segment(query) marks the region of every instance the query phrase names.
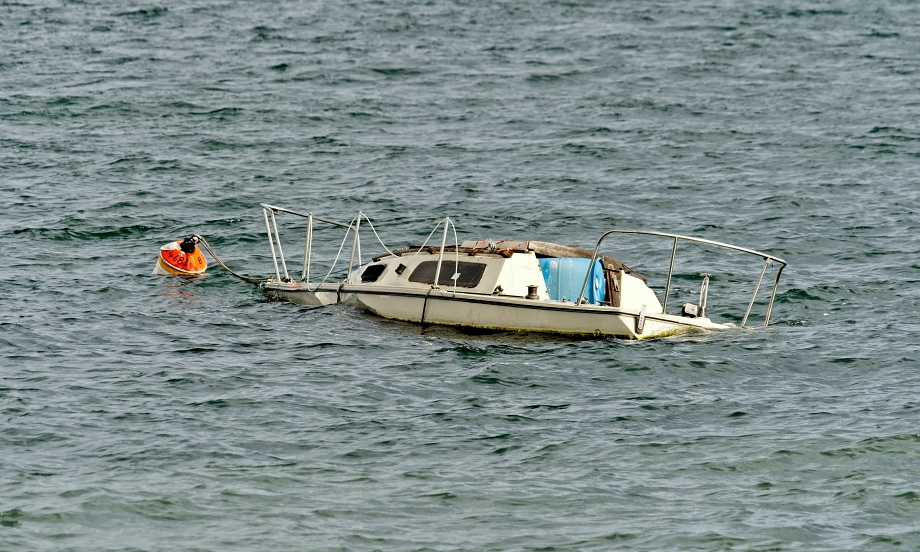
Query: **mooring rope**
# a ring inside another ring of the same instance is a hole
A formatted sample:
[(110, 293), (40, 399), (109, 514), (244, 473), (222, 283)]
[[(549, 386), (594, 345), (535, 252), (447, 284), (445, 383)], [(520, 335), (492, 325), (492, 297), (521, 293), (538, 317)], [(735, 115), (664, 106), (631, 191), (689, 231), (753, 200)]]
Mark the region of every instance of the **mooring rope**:
[(202, 235), (195, 235), (203, 246), (217, 263), (231, 274), (236, 277), (247, 282), (255, 284), (262, 284), (269, 281), (271, 277), (265, 277), (259, 278), (242, 275), (234, 271), (222, 261)]

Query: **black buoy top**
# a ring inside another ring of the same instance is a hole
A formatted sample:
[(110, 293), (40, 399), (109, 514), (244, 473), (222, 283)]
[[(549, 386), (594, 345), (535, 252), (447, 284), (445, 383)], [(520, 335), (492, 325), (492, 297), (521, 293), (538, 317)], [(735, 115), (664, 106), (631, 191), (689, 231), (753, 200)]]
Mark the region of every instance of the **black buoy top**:
[(190, 254), (194, 252), (197, 244), (199, 240), (197, 236), (191, 236), (184, 239), (180, 245), (180, 249), (185, 253)]

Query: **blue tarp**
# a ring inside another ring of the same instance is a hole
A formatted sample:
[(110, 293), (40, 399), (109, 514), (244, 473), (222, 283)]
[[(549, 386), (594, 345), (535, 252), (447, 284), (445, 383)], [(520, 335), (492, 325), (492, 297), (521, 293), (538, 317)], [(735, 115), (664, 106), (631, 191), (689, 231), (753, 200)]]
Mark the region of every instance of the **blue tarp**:
[[(573, 302), (577, 300), (590, 262), (588, 258), (538, 258), (546, 284), (550, 300), (565, 300)], [(605, 279), (602, 259), (597, 258), (584, 295), (589, 304), (599, 304), (605, 298)]]

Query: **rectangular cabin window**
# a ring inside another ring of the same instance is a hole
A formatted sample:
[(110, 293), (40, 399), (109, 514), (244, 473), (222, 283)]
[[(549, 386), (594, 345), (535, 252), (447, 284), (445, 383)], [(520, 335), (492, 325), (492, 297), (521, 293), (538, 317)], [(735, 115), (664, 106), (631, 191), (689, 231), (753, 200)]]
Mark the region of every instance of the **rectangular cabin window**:
[(367, 267), (361, 275), (362, 283), (372, 282), (376, 282), (386, 269), (386, 265), (382, 264), (375, 264)]
[[(457, 287), (466, 288), (473, 288), (478, 285), (484, 273), (486, 267), (484, 263), (467, 262), (461, 261), (458, 266), (451, 260), (444, 259), (439, 277), (438, 286), (443, 287), (451, 287), (455, 284), (451, 278), (456, 270), (460, 275), (457, 280)], [(423, 261), (416, 267), (409, 277), (410, 282), (429, 284), (433, 283), (438, 261)]]

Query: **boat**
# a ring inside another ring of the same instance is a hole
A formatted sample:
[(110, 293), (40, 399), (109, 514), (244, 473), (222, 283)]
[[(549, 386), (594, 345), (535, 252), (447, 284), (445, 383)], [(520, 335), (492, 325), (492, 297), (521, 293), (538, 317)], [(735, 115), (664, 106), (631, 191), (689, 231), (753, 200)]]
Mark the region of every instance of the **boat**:
[[(768, 326), (780, 276), (787, 263), (774, 255), (715, 241), (669, 233), (633, 230), (609, 230), (599, 237), (593, 250), (535, 240), (458, 240), (454, 222), (448, 217), (439, 221), (423, 244), (392, 250), (384, 244), (369, 218), (361, 212), (349, 223), (261, 203), (275, 274), (264, 279), (244, 278), (260, 285), (269, 297), (306, 306), (351, 305), (388, 319), (479, 330), (512, 331), (635, 339), (659, 338), (691, 331), (723, 330), (738, 327), (733, 322), (715, 322), (708, 317), (707, 308), (710, 274), (700, 273), (698, 301), (681, 304), (679, 312), (667, 312), (679, 243), (744, 253), (762, 258), (762, 269), (739, 326), (745, 328), (769, 266), (776, 268), (762, 326)], [(649, 285), (647, 278), (618, 259), (600, 252), (609, 237), (630, 235), (661, 238), (671, 245), (670, 263), (661, 300)], [(311, 282), (314, 227), (323, 224), (344, 229), (345, 234), (329, 272), (321, 282)], [(290, 277), (276, 218), (281, 213), (306, 219), (306, 231), (300, 279)], [(381, 253), (363, 262), (360, 237), (369, 229), (382, 247)], [(341, 280), (328, 281), (350, 240), (349, 262)], [(203, 237), (195, 236), (217, 262), (227, 268)], [(441, 230), (440, 244), (428, 245), (437, 230)], [(454, 243), (448, 243), (449, 230), (453, 230)]]

